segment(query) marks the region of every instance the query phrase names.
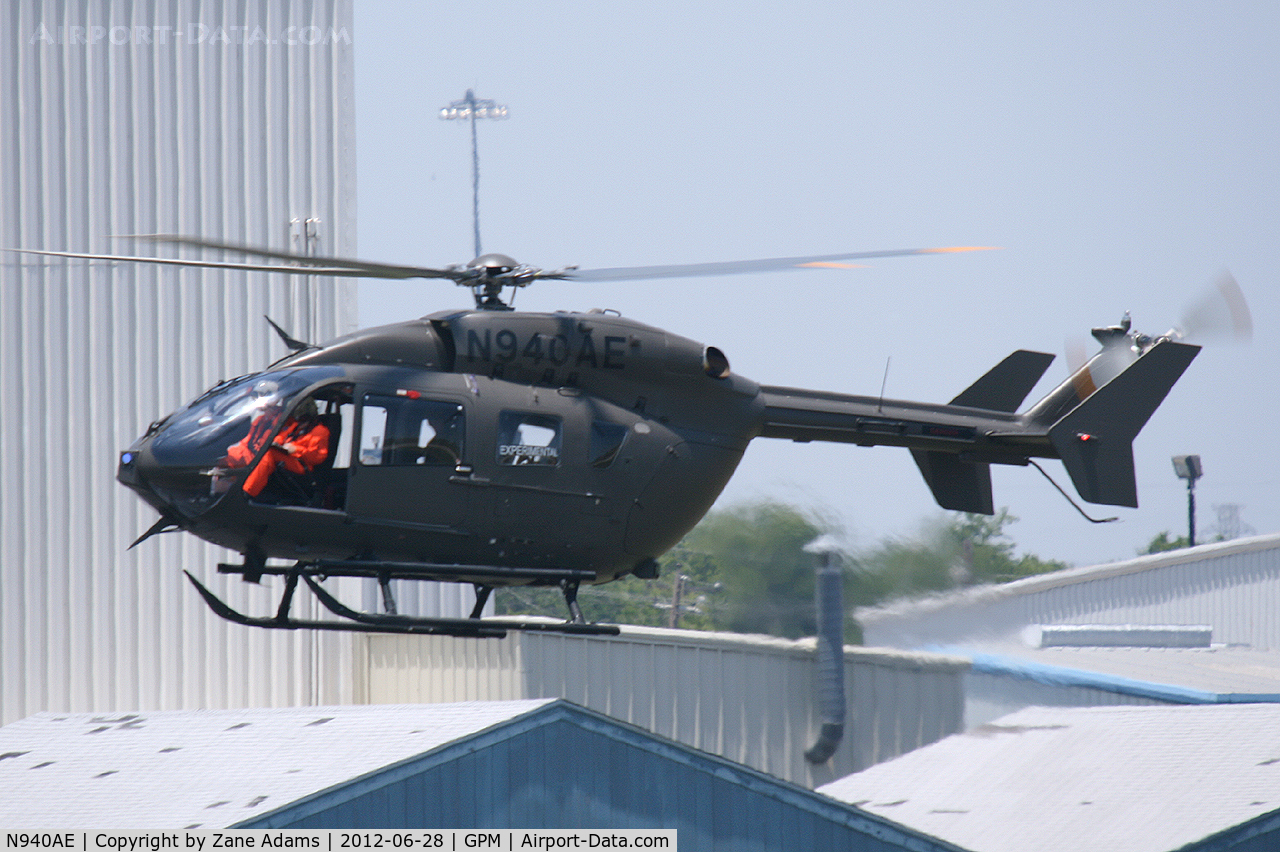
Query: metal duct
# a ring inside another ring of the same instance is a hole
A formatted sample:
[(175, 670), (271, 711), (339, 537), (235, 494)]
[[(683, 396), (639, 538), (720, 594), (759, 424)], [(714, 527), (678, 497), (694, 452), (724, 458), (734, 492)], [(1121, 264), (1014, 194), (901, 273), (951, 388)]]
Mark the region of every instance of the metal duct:
[(818, 554), (815, 590), (815, 599), (817, 614), (817, 643), (816, 652), (818, 693), (822, 722), (818, 739), (805, 753), (805, 759), (814, 764), (824, 763), (833, 755), (843, 738), (846, 710), (844, 682), (843, 592), (842, 587), (842, 575), (834, 542), (829, 536), (824, 536), (806, 546), (806, 551)]

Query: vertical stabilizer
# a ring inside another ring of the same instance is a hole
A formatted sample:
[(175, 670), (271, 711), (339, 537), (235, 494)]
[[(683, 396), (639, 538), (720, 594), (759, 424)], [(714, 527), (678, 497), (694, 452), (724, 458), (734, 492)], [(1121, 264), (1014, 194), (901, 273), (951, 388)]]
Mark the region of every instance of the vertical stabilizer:
[(1138, 506), (1132, 447), (1132, 442), (1152, 414), (1198, 353), (1200, 347), (1164, 339), (1154, 344), (1130, 366), (1094, 392), (1049, 428), (1049, 437), (1081, 497), (1091, 503), (1134, 507)]
[(952, 400), (950, 404), (1012, 413), (1016, 411), (1026, 397), (1039, 381), (1054, 359), (1052, 354), (1021, 350), (1017, 350), (1007, 357)]

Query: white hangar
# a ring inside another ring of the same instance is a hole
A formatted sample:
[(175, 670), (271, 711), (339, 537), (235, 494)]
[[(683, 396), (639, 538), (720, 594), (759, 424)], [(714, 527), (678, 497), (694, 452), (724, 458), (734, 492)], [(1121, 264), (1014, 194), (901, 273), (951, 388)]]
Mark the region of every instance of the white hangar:
[(1156, 707), (1028, 708), (819, 788), (820, 792), (975, 852), (1113, 852), (1263, 852), (1280, 846), (1280, 707), (1272, 703), (1230, 706)]
[(1272, 534), (1198, 546), (1109, 564), (1067, 569), (998, 585), (978, 586), (944, 594), (859, 610), (854, 614), (863, 627), (865, 641), (870, 645), (903, 648), (942, 647), (990, 642), (1019, 642), (1024, 629), (1038, 625), (1209, 625), (1212, 629), (1212, 642), (1264, 650), (1280, 649), (1280, 609), (1266, 603), (1280, 599), (1280, 535)]
[[(161, 536), (130, 552), (127, 547), (156, 517), (114, 480), (115, 460), (148, 426), (220, 380), (261, 368), (288, 351), (263, 319), (264, 313), (302, 339), (327, 339), (355, 329), (355, 285), (345, 280), (291, 280), (267, 274), (69, 261), (3, 252), (0, 261), (0, 463), (6, 483), (0, 502), (0, 724), (38, 712), (322, 703), (350, 700), (350, 683), (326, 663), (345, 640), (329, 636), (245, 631), (218, 619), (191, 592), (180, 569), (212, 570), (224, 553), (187, 536)], [(68, 4), (17, 0), (0, 8), (0, 247), (144, 254), (153, 247), (111, 235), (181, 233), (315, 253), (352, 255), (355, 249), (352, 12), (350, 0), (249, 3), (146, 0), (125, 4), (96, 0)], [(238, 605), (268, 604), (264, 590), (229, 583), (225, 592)]]
[(814, 640), (626, 626), (617, 637), (585, 637), (548, 633), (525, 633), (497, 640), (420, 636), (371, 635), (359, 637), (353, 648), (358, 701), (393, 704), (562, 698), (684, 744), (810, 788), (925, 745), (963, 729), (965, 660), (943, 655), (848, 646), (844, 647), (845, 719), (842, 736), (829, 759), (813, 765), (803, 755), (819, 739), (822, 723)]

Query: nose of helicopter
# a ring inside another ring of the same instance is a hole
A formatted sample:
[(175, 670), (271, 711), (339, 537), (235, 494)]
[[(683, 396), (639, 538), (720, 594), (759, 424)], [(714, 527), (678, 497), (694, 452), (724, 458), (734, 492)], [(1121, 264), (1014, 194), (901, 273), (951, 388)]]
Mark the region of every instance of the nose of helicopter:
[(155, 453), (151, 451), (149, 439), (144, 438), (119, 454), (116, 477), (118, 482), (134, 491), (147, 503), (166, 516), (194, 519), (212, 507), (230, 487), (221, 487), (216, 471), (180, 464), (167, 464), (157, 459)]
[(137, 456), (136, 452), (132, 450), (120, 452), (116, 478), (122, 484), (136, 490), (142, 483), (136, 464)]
[(330, 366), (313, 366), (251, 374), (217, 384), (183, 408), (152, 424), (143, 436), (118, 456), (117, 479), (168, 518), (194, 520), (220, 503), (227, 494), (239, 491), (239, 486), (269, 446), (278, 430), (285, 427), (289, 410), (317, 386), (340, 379), (343, 370)]

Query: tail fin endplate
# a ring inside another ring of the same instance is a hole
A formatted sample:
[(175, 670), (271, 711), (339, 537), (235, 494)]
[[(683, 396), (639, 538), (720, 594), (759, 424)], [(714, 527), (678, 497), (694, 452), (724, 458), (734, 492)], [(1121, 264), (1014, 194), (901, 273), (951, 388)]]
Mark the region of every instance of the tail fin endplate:
[(989, 515), (994, 514), (994, 508), (990, 464), (961, 461), (956, 454), (944, 452), (912, 449), (911, 453), (938, 505), (947, 510)]

